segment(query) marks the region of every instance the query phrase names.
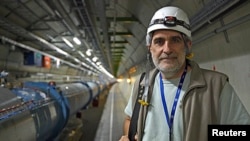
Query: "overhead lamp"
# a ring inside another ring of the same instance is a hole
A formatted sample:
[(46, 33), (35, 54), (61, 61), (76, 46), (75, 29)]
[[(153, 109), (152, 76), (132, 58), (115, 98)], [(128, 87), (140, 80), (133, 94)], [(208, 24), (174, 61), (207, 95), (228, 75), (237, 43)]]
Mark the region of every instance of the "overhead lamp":
[(102, 63), (100, 62), (95, 63), (98, 65), (99, 65)]
[(56, 50), (57, 52), (66, 56), (68, 56), (70, 55), (66, 52), (58, 48), (56, 48)]
[(91, 56), (91, 50), (89, 48), (86, 52), (87, 55), (90, 56)]
[(66, 38), (62, 37), (63, 41), (70, 47), (73, 48), (73, 47), (72, 43), (68, 40)]
[(131, 79), (129, 77), (127, 80), (127, 83), (131, 84)]
[(103, 66), (100, 66), (101, 71), (107, 75), (112, 78), (114, 78), (114, 76), (107, 71)]
[(79, 63), (81, 61), (79, 59), (75, 58), (74, 59), (75, 61)]
[(92, 61), (96, 62), (98, 58), (97, 57), (93, 57), (92, 60)]
[(56, 59), (56, 68), (59, 68), (60, 66), (60, 59)]
[(84, 58), (85, 58), (85, 55), (80, 51), (78, 51), (79, 54)]
[(81, 45), (81, 41), (76, 37), (74, 37), (73, 40), (77, 45)]
[(89, 67), (89, 65), (88, 65), (83, 62), (80, 63), (84, 66)]

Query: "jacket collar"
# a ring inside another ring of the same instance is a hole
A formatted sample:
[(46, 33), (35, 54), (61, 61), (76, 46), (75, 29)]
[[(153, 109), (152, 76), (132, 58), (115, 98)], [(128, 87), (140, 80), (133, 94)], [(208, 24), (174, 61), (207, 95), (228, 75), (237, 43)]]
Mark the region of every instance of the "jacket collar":
[(188, 59), (188, 63), (191, 68), (192, 68), (191, 72), (190, 81), (189, 88), (198, 87), (202, 87), (206, 85), (204, 77), (202, 74), (202, 71), (198, 64), (196, 62), (189, 60)]

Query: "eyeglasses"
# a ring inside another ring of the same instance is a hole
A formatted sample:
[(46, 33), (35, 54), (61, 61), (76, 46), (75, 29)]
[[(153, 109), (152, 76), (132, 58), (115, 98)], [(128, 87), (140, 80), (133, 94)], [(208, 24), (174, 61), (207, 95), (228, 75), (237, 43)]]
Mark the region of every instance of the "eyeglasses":
[(151, 26), (157, 24), (163, 24), (170, 27), (174, 27), (174, 26), (178, 25), (182, 26), (187, 29), (190, 30), (190, 25), (181, 20), (179, 20), (175, 17), (171, 16), (166, 16), (165, 18), (161, 19), (157, 19), (151, 22), (149, 26)]

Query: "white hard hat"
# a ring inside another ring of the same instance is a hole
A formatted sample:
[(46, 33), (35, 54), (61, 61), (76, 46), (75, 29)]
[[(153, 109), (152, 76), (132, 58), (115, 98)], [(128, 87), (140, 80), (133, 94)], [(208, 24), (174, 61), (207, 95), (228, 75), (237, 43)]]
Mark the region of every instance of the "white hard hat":
[(165, 7), (164, 7), (156, 11), (152, 18), (148, 28), (147, 31), (146, 44), (149, 45), (150, 45), (151, 39), (151, 35), (149, 34), (153, 31), (161, 29), (168, 29), (178, 31), (185, 34), (187, 37), (191, 39), (191, 34), (190, 23), (187, 14), (181, 9), (177, 7), (169, 6)]

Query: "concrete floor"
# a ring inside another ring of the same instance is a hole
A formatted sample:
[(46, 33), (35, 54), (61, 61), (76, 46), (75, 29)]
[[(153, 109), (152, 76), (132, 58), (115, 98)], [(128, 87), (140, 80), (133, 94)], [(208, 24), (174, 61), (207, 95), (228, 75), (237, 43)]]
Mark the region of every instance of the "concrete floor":
[(125, 117), (124, 110), (126, 104), (126, 100), (121, 93), (119, 88), (115, 85), (113, 85), (110, 90), (107, 90), (100, 95), (98, 100), (99, 102), (97, 107), (92, 105), (87, 109), (83, 110), (79, 112), (81, 116), (80, 118), (75, 118), (77, 116), (71, 117), (67, 125), (58, 138), (57, 141), (116, 141), (120, 138), (123, 133), (123, 122)]
[(109, 92), (105, 106), (103, 112), (94, 141), (118, 141), (122, 135), (123, 133), (123, 124), (125, 116), (124, 111), (125, 106), (127, 102), (125, 97), (122, 95), (121, 91), (117, 85), (115, 84), (111, 89)]
[(93, 106), (88, 109), (82, 111), (82, 115), (83, 115), (82, 119), (83, 125), (83, 134), (80, 140), (78, 141), (94, 141), (98, 128), (105, 106), (107, 100), (107, 96), (109, 92), (110, 91), (105, 91), (107, 92), (102, 93), (99, 98), (98, 101), (98, 106), (96, 107)]

